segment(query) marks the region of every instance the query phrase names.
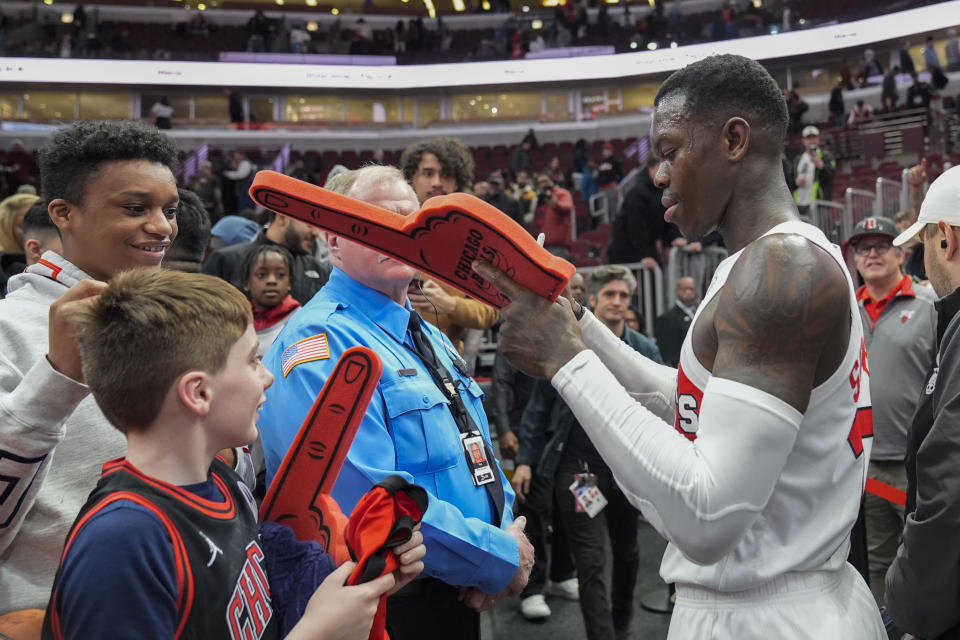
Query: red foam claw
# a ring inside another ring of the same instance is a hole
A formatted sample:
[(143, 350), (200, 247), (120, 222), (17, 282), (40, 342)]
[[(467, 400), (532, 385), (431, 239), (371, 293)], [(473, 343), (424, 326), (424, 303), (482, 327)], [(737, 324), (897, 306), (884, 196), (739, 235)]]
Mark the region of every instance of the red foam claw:
[(426, 201), (418, 212), (405, 217), (390, 211), (272, 171), (259, 171), (252, 184), (250, 194), (255, 201), (272, 211), (293, 217), (364, 245), (412, 266), (498, 309), (508, 305), (510, 300), (470, 268), (474, 260), (490, 263), (527, 288), (548, 299), (556, 300), (576, 270), (572, 264), (551, 254), (538, 244), (523, 227), (491, 205), (474, 196), (461, 193), (435, 197)]
[(299, 540), (316, 540), (330, 553), (338, 564), (350, 559), (344, 536), (348, 519), (330, 494), (357, 431), (381, 376), (382, 364), (376, 353), (365, 347), (355, 347), (344, 352), (317, 398), (277, 471), (260, 509), (261, 520), (267, 520), (290, 526)]

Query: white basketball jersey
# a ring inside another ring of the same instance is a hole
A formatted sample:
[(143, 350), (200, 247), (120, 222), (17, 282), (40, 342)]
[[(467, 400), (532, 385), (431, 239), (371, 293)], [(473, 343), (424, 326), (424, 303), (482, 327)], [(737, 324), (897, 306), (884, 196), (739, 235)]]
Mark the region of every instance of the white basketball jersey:
[[(833, 375), (813, 391), (799, 427), (797, 440), (769, 500), (741, 541), (730, 553), (714, 565), (698, 565), (685, 558), (673, 544), (667, 546), (660, 573), (668, 583), (694, 584), (721, 591), (738, 591), (756, 587), (788, 572), (839, 569), (847, 559), (849, 547), (849, 533), (856, 520), (866, 477), (872, 433), (872, 413), (869, 388), (869, 374), (858, 307), (853, 284), (838, 247), (831, 244), (817, 227), (801, 222), (786, 222), (775, 227), (766, 234), (798, 234), (827, 251), (842, 269), (848, 281), (850, 316), (850, 338), (843, 361)], [(696, 359), (691, 339), (702, 310), (724, 285), (742, 250), (721, 262), (682, 346), (678, 375), (676, 429), (694, 441), (699, 424), (699, 408), (711, 373)]]

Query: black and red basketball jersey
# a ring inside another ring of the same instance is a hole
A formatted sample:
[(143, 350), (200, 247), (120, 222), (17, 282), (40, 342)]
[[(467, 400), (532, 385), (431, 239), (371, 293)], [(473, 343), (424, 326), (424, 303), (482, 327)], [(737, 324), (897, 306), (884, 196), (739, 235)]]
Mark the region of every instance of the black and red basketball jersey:
[[(279, 628), (271, 604), (263, 551), (260, 544), (256, 505), (249, 490), (237, 474), (218, 458), (211, 467), (211, 478), (225, 499), (219, 503), (205, 499), (181, 488), (145, 475), (122, 458), (105, 463), (98, 484), (81, 510), (68, 535), (61, 561), (70, 553), (72, 543), (83, 526), (100, 511), (118, 501), (130, 501), (153, 513), (166, 529), (172, 547), (178, 591), (178, 616), (175, 638), (196, 639), (271, 639), (279, 637)], [(60, 576), (58, 571), (44, 624), (44, 638), (64, 638), (56, 606)]]

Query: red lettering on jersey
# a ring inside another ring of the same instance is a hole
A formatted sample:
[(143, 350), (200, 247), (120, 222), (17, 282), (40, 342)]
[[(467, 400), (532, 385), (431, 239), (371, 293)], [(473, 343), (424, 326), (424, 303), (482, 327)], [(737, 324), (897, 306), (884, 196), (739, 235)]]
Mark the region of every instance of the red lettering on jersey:
[(862, 408), (858, 408), (848, 436), (848, 442), (856, 458), (860, 457), (864, 450), (863, 443), (863, 439), (867, 437), (873, 437), (872, 407), (866, 407)]
[(685, 374), (681, 364), (678, 368), (678, 377), (675, 426), (676, 430), (693, 442), (696, 438), (699, 425), (699, 412), (703, 396), (703, 392), (693, 384)]
[(273, 615), (270, 599), (269, 586), (262, 565), (264, 554), (256, 541), (252, 541), (247, 548), (247, 559), (239, 575), (227, 612), (228, 624), (232, 640), (258, 640), (262, 635)]
[(868, 368), (867, 353), (865, 346), (865, 341), (861, 339), (860, 357), (854, 364), (851, 372), (849, 378), (850, 385), (853, 390), (853, 398), (854, 402), (858, 402), (861, 389), (861, 379), (864, 374), (869, 377), (870, 373)]

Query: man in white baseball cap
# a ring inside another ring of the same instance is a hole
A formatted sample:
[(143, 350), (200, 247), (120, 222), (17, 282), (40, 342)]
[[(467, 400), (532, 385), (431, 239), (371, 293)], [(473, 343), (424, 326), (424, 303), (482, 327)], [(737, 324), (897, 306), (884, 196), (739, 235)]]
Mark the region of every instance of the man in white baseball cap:
[(932, 369), (908, 434), (906, 462), (908, 486), (903, 542), (885, 578), (887, 609), (900, 631), (932, 640), (958, 636), (960, 629), (960, 540), (956, 533), (960, 524), (960, 351), (960, 169), (959, 165), (945, 172), (933, 182), (924, 198), (917, 221), (893, 241), (899, 247), (919, 233), (924, 246), (927, 275), (940, 299), (937, 303), (939, 344), (936, 364)]

